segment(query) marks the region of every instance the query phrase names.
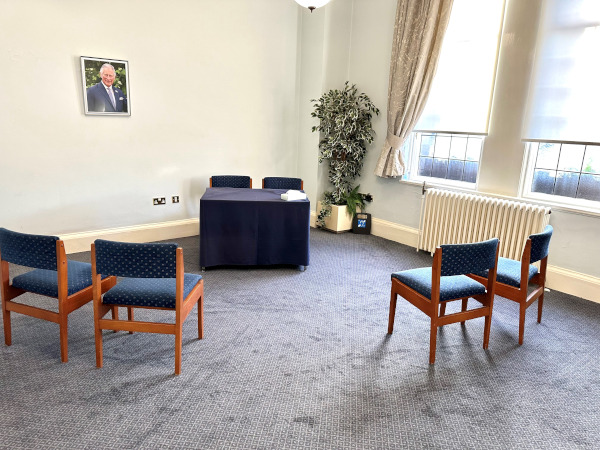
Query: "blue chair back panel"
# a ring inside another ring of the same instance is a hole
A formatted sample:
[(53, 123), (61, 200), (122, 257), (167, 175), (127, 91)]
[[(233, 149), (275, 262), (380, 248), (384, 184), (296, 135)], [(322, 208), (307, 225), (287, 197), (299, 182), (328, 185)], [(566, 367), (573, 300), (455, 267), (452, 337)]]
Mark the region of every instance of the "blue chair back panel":
[(96, 264), (96, 273), (133, 278), (176, 278), (176, 255), (177, 243), (128, 243), (100, 240), (95, 240)]
[(441, 276), (450, 276), (481, 272), (493, 268), (496, 260), (496, 251), (498, 246), (499, 240), (495, 238), (485, 241), (476, 243), (441, 245), (442, 251), (442, 257)]
[(302, 180), (299, 178), (277, 177), (264, 177), (264, 188), (269, 189), (287, 189), (302, 190)]
[(242, 188), (250, 188), (250, 176), (240, 176), (222, 175), (220, 176), (212, 176), (212, 187), (219, 187)]
[(57, 263), (56, 242), (60, 239), (55, 236), (36, 235), (14, 232), (0, 227), (0, 251), (2, 259), (11, 263), (38, 269), (57, 270)]
[(550, 240), (552, 236), (553, 232), (553, 228), (551, 225), (547, 225), (542, 233), (534, 234), (529, 236), (532, 242), (531, 247), (531, 256), (530, 263), (536, 262), (544, 258), (548, 255), (549, 249)]

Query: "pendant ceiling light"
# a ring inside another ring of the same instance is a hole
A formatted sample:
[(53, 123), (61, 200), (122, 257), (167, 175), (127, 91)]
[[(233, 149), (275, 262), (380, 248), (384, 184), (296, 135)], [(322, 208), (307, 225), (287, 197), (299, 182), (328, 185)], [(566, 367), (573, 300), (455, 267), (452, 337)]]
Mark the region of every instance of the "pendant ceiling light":
[(330, 0), (295, 0), (298, 4), (309, 9), (311, 12), (315, 9), (323, 6), (327, 4)]

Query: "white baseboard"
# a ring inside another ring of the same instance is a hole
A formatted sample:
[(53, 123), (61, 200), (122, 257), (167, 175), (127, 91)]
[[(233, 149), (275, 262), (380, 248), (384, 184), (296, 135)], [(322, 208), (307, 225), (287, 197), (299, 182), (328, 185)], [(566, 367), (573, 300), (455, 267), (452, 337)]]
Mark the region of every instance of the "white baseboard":
[[(100, 230), (81, 233), (64, 234), (59, 237), (64, 240), (67, 253), (89, 251), (91, 243), (96, 239), (104, 239), (131, 242), (150, 242), (199, 235), (199, 219), (187, 219), (176, 221)], [(600, 303), (600, 278), (555, 266), (547, 265), (547, 287), (551, 289)], [(375, 218), (372, 218), (372, 234), (392, 241), (416, 248), (418, 241), (418, 229)], [(310, 226), (315, 228), (316, 213), (311, 211)]]
[(394, 223), (380, 219), (372, 218), (372, 224), (371, 233), (376, 236), (382, 237), (386, 239), (416, 248), (418, 243), (419, 233), (418, 229)]
[(581, 273), (555, 266), (548, 265), (547, 269), (546, 284), (547, 288), (555, 290), (596, 302), (600, 304), (600, 278)]
[(89, 251), (92, 243), (97, 239), (103, 239), (130, 242), (150, 242), (199, 235), (199, 219), (186, 219), (182, 220), (174, 221), (108, 229), (80, 233), (64, 234), (60, 236), (65, 243), (65, 249), (67, 253), (72, 253)]

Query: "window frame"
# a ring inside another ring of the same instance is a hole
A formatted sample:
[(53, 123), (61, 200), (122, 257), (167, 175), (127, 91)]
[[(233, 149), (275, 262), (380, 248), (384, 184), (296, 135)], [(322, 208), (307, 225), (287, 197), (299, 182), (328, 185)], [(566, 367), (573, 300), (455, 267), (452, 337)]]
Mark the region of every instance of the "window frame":
[(532, 150), (537, 149), (537, 145), (541, 143), (567, 144), (588, 145), (599, 145), (596, 143), (546, 140), (542, 141), (524, 141), (525, 148), (524, 155), (524, 161), (518, 195), (521, 198), (535, 201), (565, 209), (572, 209), (596, 213), (600, 213), (600, 201), (592, 200), (549, 194), (530, 191), (533, 184), (533, 178), (537, 156), (537, 151)]
[[(432, 185), (444, 187), (455, 188), (466, 191), (478, 191), (479, 178), (481, 169), (481, 161), (486, 135), (482, 135), (470, 133), (460, 133), (433, 131), (419, 131), (412, 131), (409, 137), (404, 144), (403, 153), (407, 169), (402, 179), (404, 182)], [(481, 136), (482, 140), (482, 144), (480, 149), (477, 169), (476, 180), (472, 183), (444, 178), (432, 177), (419, 175), (419, 166), (420, 148), (416, 149), (415, 145), (417, 138), (417, 134), (432, 134), (448, 136)]]

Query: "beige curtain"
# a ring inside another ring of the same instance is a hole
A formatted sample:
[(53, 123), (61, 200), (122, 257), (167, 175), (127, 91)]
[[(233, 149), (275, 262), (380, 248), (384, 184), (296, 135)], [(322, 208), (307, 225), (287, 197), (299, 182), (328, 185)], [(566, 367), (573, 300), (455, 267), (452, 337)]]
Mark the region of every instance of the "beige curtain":
[(416, 124), (424, 108), (435, 72), (444, 34), (448, 24), (453, 0), (398, 0), (391, 61), (388, 96), (387, 136), (375, 170), (375, 175), (382, 177), (395, 177), (403, 175), (405, 166), (401, 151), (402, 145)]

